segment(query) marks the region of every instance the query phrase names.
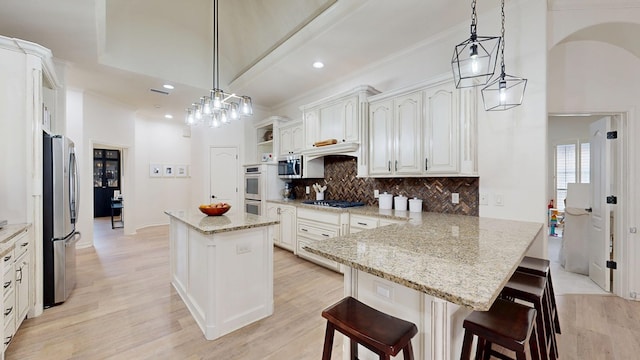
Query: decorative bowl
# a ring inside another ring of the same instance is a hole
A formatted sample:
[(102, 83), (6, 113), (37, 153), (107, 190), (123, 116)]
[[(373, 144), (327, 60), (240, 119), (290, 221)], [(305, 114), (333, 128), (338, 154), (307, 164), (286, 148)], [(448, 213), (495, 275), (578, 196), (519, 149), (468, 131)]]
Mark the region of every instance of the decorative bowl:
[(201, 205), (199, 206), (199, 210), (203, 213), (209, 216), (218, 216), (222, 215), (228, 211), (231, 207), (229, 204), (223, 203), (217, 203), (219, 204)]

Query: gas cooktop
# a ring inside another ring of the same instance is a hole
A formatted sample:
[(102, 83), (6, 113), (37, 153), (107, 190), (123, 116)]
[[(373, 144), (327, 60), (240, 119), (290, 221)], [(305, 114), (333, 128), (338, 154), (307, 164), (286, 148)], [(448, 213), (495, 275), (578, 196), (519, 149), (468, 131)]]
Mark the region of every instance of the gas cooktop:
[(340, 208), (344, 208), (362, 206), (366, 205), (362, 202), (353, 202), (337, 200), (308, 200), (301, 203), (306, 204), (322, 206)]

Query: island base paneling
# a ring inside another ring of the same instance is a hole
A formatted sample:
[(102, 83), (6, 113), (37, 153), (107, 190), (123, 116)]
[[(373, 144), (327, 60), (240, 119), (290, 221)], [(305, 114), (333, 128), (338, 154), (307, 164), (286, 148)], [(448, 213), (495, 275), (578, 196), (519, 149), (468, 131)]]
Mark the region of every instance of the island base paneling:
[(206, 235), (172, 218), (170, 235), (171, 259), (171, 282), (208, 340), (213, 340), (258, 320), (273, 314), (273, 245), (270, 227), (260, 227)]
[[(415, 359), (428, 359), (432, 360), (459, 359), (464, 332), (462, 324), (466, 316), (471, 313), (470, 309), (446, 301), (409, 288), (394, 282), (348, 267), (344, 267), (344, 296), (351, 296), (368, 305), (380, 311), (413, 323), (418, 327), (418, 334), (412, 339), (412, 343)], [(377, 355), (360, 345), (358, 351), (360, 360), (378, 359)], [(349, 340), (343, 340), (343, 359), (349, 359)], [(391, 359), (403, 359), (403, 354), (401, 353)]]

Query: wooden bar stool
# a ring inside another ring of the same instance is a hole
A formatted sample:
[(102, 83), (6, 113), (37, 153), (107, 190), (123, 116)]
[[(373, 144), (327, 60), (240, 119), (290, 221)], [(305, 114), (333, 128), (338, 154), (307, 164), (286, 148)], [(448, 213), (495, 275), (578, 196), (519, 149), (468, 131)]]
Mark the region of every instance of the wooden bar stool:
[(460, 360), (469, 360), (474, 336), (478, 337), (475, 359), (489, 359), (491, 355), (506, 359), (513, 359), (492, 349), (492, 344), (496, 344), (514, 352), (517, 360), (526, 360), (526, 346), (529, 345), (530, 359), (539, 360), (539, 350), (536, 323), (536, 310), (524, 305), (497, 298), (489, 311), (474, 311), (464, 320), (463, 325), (465, 332)]
[(547, 280), (547, 290), (551, 306), (551, 310), (553, 318), (555, 331), (557, 334), (561, 334), (560, 324), (557, 309), (550, 268), (550, 264), (549, 260), (525, 256), (518, 267), (517, 271), (535, 275), (545, 277)]
[(346, 297), (322, 312), (322, 316), (327, 319), (327, 323), (322, 360), (330, 360), (335, 329), (350, 338), (351, 359), (357, 359), (357, 344), (361, 344), (378, 355), (380, 359), (389, 360), (391, 356), (396, 356), (402, 349), (405, 360), (414, 360), (411, 340), (418, 332), (415, 324), (383, 313), (368, 306), (351, 297)]
[(537, 312), (536, 317), (536, 325), (538, 332), (538, 342), (542, 350), (540, 351), (541, 359), (546, 360), (548, 359), (555, 360), (558, 356), (555, 333), (552, 327), (552, 323), (550, 311), (550, 305), (546, 289), (546, 279), (539, 276), (523, 273), (516, 271), (509, 280), (501, 292), (501, 296), (503, 297), (516, 299), (531, 303)]

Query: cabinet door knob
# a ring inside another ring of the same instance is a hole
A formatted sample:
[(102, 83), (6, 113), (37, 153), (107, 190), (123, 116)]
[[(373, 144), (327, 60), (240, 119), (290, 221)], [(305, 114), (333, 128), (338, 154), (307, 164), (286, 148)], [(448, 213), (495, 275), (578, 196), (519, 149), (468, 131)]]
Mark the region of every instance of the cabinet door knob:
[(425, 158), (425, 171), (429, 170), (428, 169), (428, 158)]
[(13, 257), (10, 255), (6, 256), (4, 258), (5, 263), (6, 262), (7, 262)]
[(388, 171), (391, 171), (391, 161), (388, 161)]
[(6, 281), (8, 282), (4, 282), (3, 287), (5, 289), (9, 287), (11, 285), (12, 281)]
[(14, 307), (10, 307), (6, 309), (4, 313), (4, 316), (7, 316), (12, 312), (13, 308)]

